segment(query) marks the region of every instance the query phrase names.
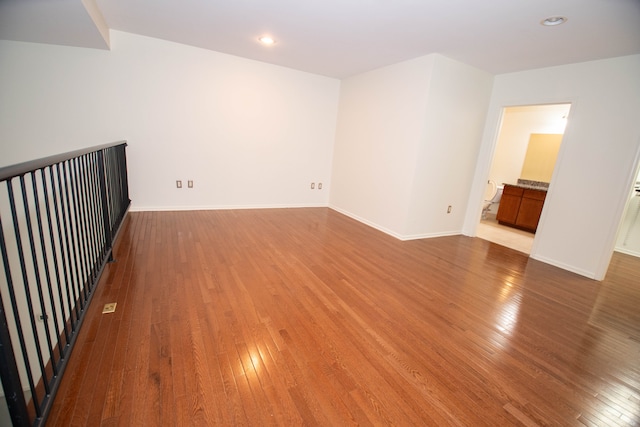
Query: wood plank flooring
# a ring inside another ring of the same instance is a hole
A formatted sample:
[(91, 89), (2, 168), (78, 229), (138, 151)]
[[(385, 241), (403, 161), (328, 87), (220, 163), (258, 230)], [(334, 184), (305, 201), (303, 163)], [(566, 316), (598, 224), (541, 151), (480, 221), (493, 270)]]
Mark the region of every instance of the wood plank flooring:
[[(530, 259), (526, 255), (477, 238), (458, 236), (402, 242), (326, 208), (298, 209), (129, 213), (118, 239), (114, 262), (108, 266), (97, 290), (47, 423), (51, 426), (143, 426), (284, 425), (335, 426), (339, 425), (528, 426), (640, 426), (640, 259), (615, 253), (606, 281), (596, 282)], [(116, 313), (100, 314), (103, 304), (117, 301)]]

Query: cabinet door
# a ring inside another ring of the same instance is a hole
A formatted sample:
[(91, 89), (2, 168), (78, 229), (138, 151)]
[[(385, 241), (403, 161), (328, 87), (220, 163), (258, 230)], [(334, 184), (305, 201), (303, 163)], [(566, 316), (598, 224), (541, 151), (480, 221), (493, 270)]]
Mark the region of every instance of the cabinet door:
[(496, 219), (500, 222), (508, 224), (516, 224), (518, 214), (522, 198), (519, 196), (512, 195), (507, 192), (503, 192), (496, 217)]
[(520, 206), (515, 225), (535, 232), (536, 231), (545, 200), (534, 199), (523, 197)]

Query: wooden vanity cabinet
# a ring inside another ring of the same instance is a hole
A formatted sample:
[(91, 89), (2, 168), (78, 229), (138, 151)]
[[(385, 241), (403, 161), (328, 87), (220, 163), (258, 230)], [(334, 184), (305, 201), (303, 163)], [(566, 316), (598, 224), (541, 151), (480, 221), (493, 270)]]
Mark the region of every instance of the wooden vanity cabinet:
[(536, 231), (546, 196), (546, 191), (519, 187), (509, 185), (505, 185), (496, 218), (502, 224), (511, 226), (534, 232)]
[(504, 185), (503, 192), (499, 205), (498, 211), (495, 218), (501, 223), (515, 226), (524, 190), (523, 188), (508, 185)]
[(546, 195), (546, 191), (527, 189), (525, 189), (523, 195), (522, 200), (516, 222), (516, 226), (535, 232), (537, 228), (543, 207)]

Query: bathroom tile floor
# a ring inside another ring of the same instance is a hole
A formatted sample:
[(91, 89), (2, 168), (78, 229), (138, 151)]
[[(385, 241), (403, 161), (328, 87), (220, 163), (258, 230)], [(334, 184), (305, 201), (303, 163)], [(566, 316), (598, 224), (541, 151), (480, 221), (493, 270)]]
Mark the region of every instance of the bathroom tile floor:
[(530, 253), (534, 237), (533, 233), (528, 232), (501, 225), (495, 219), (495, 217), (488, 216), (479, 223), (477, 231), (477, 237), (528, 254)]

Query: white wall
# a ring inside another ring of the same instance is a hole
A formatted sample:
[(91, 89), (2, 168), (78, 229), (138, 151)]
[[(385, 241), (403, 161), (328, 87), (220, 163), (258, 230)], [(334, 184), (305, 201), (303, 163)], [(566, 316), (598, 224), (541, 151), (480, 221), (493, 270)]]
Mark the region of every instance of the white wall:
[[(340, 84), (338, 80), (156, 39), (112, 31), (111, 36), (112, 51), (107, 51), (4, 41), (0, 44), (0, 166), (94, 145), (124, 139), (129, 142), (128, 157), (131, 196), (134, 209), (228, 208), (235, 207), (327, 206), (330, 187), (331, 163)], [(176, 190), (176, 179), (195, 181), (195, 188)], [(311, 181), (323, 183), (323, 189), (312, 191), (308, 187)]]
[[(416, 160), (411, 199), (405, 233), (407, 238), (433, 237), (441, 235), (460, 234), (463, 225), (477, 157), (482, 139), (482, 134), (491, 92), (493, 76), (469, 66), (436, 54), (435, 65), (430, 79), (427, 109), (424, 120), (426, 130), (420, 142), (419, 151)], [(451, 213), (447, 213), (447, 206), (452, 206)]]
[(336, 209), (397, 237), (401, 237), (405, 230), (406, 217), (410, 200), (415, 163), (419, 145), (425, 134), (425, 122), (429, 84), (436, 56), (430, 55), (361, 74), (342, 81), (338, 121), (334, 151), (331, 200), (330, 205)]
[[(496, 76), (481, 146), (478, 152), (477, 122), (484, 115), (485, 92), (491, 90), (491, 76), (436, 54), (419, 58), (347, 79), (342, 84), (337, 80), (182, 45), (119, 32), (111, 32), (112, 52), (0, 40), (0, 166), (123, 138), (129, 141), (130, 188), (135, 209), (160, 209), (301, 206), (326, 206), (331, 187), (331, 206), (398, 237), (409, 238), (455, 233), (462, 229), (462, 213), (466, 211), (463, 233), (474, 235), (503, 106), (570, 102), (573, 109), (531, 256), (590, 277), (604, 277), (635, 170), (635, 160), (640, 141), (640, 55)], [(195, 179), (196, 188), (176, 190), (175, 179)], [(309, 190), (311, 182), (323, 182), (323, 190)], [(479, 151), (474, 179), (468, 178)], [(448, 204), (453, 206), (452, 214), (445, 214)]]
[[(484, 119), (492, 80), (488, 74), (438, 55), (429, 55), (365, 73), (343, 80), (342, 85), (335, 148), (330, 206), (397, 237), (404, 239), (458, 233), (461, 228)], [(446, 214), (449, 203), (456, 207), (451, 215)]]
[(616, 234), (636, 171), (636, 160), (640, 143), (640, 55), (631, 56), (507, 74), (496, 76), (472, 193), (464, 229), (465, 234), (474, 235), (481, 209), (481, 201), (495, 144), (501, 109), (506, 106), (571, 102), (572, 108), (556, 167), (532, 250), (532, 257), (598, 280), (604, 277), (613, 250)]

